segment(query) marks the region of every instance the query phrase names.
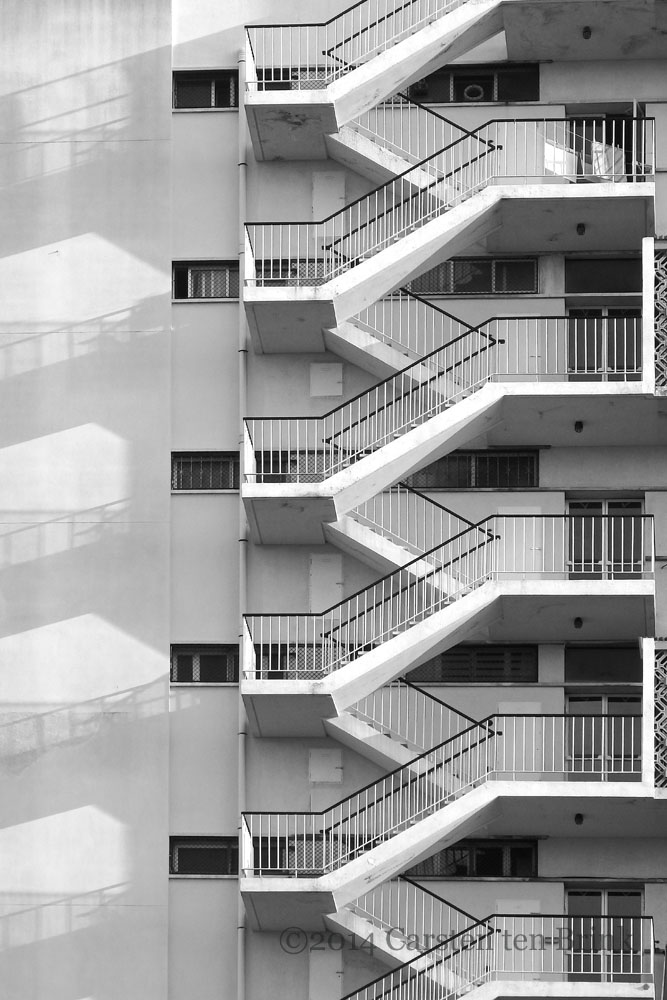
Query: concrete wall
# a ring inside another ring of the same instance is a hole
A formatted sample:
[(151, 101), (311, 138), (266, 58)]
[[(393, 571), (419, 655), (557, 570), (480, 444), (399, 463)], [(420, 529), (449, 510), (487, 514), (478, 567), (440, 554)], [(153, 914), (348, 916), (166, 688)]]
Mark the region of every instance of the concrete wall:
[(0, 965), (3, 992), (15, 1000), (85, 997), (163, 1000), (167, 973), (168, 636), (169, 512), (169, 309), (170, 5), (162, 0), (131, 2), (56, 0), (46, 6), (9, 1), (2, 12), (6, 55), (0, 80), (0, 145), (3, 177), (0, 282), (5, 291), (0, 336), (2, 363), (0, 402), (3, 544), (0, 570), (2, 747), (0, 783), (0, 910), (4, 949)]

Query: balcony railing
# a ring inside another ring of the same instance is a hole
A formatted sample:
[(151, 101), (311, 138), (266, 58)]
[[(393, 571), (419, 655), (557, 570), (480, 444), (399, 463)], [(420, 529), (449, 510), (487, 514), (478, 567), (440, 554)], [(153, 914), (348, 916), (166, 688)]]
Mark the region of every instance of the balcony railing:
[(638, 381), (642, 374), (642, 320), (640, 316), (611, 316), (597, 317), (499, 317), (468, 331), (321, 417), (268, 417), (246, 418), (245, 479), (250, 482), (322, 482), (441, 413), (490, 382)]
[(247, 31), (249, 61), (248, 88), (262, 90), (284, 89), (301, 90), (320, 89), (401, 41), (437, 18), (459, 7), (466, 0), (362, 0), (326, 22), (317, 24), (289, 24), (248, 26)]
[(494, 120), (407, 169), (403, 173), (319, 223), (248, 223), (247, 284), (267, 285), (275, 281), (284, 282), (286, 272), (304, 276), (298, 284), (322, 284), (349, 270), (450, 210), (493, 181), (522, 183), (547, 179), (564, 183), (640, 181), (653, 174), (654, 157), (654, 119), (546, 119)]
[(245, 616), (244, 675), (247, 679), (313, 679), (326, 676), (384, 642), (400, 634), (491, 580), (630, 580), (653, 579), (655, 556), (653, 515), (620, 515), (594, 516), (578, 515), (495, 515), (430, 550), (321, 614), (250, 614)]
[(350, 714), (381, 733), (417, 752), (422, 752), (465, 730), (476, 721), (435, 697), (406, 681), (400, 680), (375, 691), (347, 709)]
[(487, 982), (535, 980), (554, 983), (630, 983), (650, 985), (654, 983), (654, 929), (651, 917), (610, 917), (556, 915), (492, 915), (387, 974), (346, 996), (343, 1000), (455, 1000)]
[(245, 876), (278, 875), (304, 877), (316, 877), (339, 868), (404, 831), (488, 780), (617, 781), (641, 780), (641, 716), (494, 715), (474, 725), (321, 812), (251, 812), (243, 814), (242, 865)]

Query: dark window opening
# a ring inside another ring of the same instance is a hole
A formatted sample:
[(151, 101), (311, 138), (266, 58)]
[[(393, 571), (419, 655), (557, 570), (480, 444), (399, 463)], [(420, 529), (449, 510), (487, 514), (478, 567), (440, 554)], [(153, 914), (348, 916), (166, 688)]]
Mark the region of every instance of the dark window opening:
[(406, 287), (415, 294), (427, 295), (451, 295), (518, 294), (537, 293), (538, 287), (537, 258), (478, 258), (455, 258), (445, 261), (414, 279)]
[(172, 293), (174, 299), (239, 298), (239, 262), (179, 262), (173, 264), (173, 288)]
[(238, 108), (238, 70), (226, 71), (178, 71), (173, 74), (173, 107), (177, 109)]
[(236, 837), (170, 837), (170, 874), (193, 875), (237, 875), (239, 862), (238, 841)]
[(538, 683), (538, 663), (537, 646), (473, 645), (460, 644), (442, 653), (406, 674), (406, 679), (413, 683), (446, 683), (467, 684), (484, 683), (488, 684), (503, 683), (514, 683), (519, 684)]
[(451, 67), (441, 69), (418, 81), (408, 89), (409, 96), (423, 103), (479, 103), (540, 101), (539, 64), (493, 64), (491, 65)]
[(643, 672), (641, 652), (637, 646), (627, 647), (592, 646), (565, 646), (565, 683), (642, 683)]
[(618, 259), (602, 258), (565, 258), (565, 294), (600, 293), (624, 293), (632, 292), (640, 294), (642, 290), (642, 262), (639, 256)]
[(533, 841), (466, 840), (441, 851), (405, 872), (409, 877), (474, 878), (537, 878), (537, 843)]
[(239, 679), (239, 645), (225, 645), (199, 644), (197, 645), (172, 645), (171, 650), (171, 681), (184, 683), (236, 683)]
[(469, 489), (484, 488), (497, 489), (530, 488), (538, 486), (538, 452), (518, 451), (495, 451), (455, 452), (425, 467), (406, 479), (408, 485), (416, 489)]
[(173, 491), (190, 490), (235, 490), (239, 488), (240, 476), (240, 464), (238, 452), (193, 452), (191, 453), (172, 453), (172, 480), (171, 487)]

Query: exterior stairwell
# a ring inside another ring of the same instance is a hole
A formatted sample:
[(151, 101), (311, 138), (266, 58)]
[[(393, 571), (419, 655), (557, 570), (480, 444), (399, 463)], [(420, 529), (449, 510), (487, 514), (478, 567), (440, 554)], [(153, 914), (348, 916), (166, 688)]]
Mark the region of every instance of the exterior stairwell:
[[(549, 780), (551, 796), (566, 798), (584, 794), (627, 795), (641, 777), (641, 718), (628, 715), (611, 729), (603, 716), (494, 715), (475, 724), (321, 812), (244, 813), (242, 824), (242, 895), (260, 927), (268, 928), (273, 920), (287, 920), (298, 912), (314, 920), (342, 909), (407, 868), (492, 820), (499, 798), (534, 794), (530, 785)], [(595, 748), (602, 737), (608, 750), (602, 770)]]
[(380, 885), (338, 912), (324, 916), (324, 922), (330, 929), (344, 934), (367, 946), (368, 951), (392, 967), (400, 966), (427, 952), (435, 944), (442, 944), (469, 929), (477, 928), (479, 923), (475, 917), (405, 876)]
[[(321, 720), (340, 715), (362, 699), (444, 649), (485, 628), (491, 628), (507, 604), (524, 620), (525, 637), (530, 638), (531, 609), (540, 608), (539, 634), (552, 627), (555, 635), (570, 627), (574, 616), (586, 614), (588, 635), (601, 638), (610, 634), (615, 609), (622, 604), (624, 623), (635, 622), (638, 634), (653, 627), (654, 601), (654, 546), (652, 517), (644, 515), (621, 518), (574, 515), (495, 515), (429, 548), (377, 581), (321, 614), (250, 614), (245, 617), (242, 694), (256, 730), (265, 735), (280, 735), (282, 725), (308, 736), (322, 732)], [(584, 538), (614, 538), (603, 564), (586, 560)]]
[(336, 521), (397, 481), (488, 430), (501, 419), (506, 401), (541, 395), (581, 395), (583, 382), (589, 395), (644, 390), (642, 360), (642, 317), (571, 319), (565, 316), (527, 317), (496, 317), (473, 329), (407, 291), (365, 310), (343, 331), (329, 331), (344, 347), (331, 346), (358, 363), (367, 358), (375, 370), (416, 357), (399, 371), (320, 418), (306, 417), (247, 418), (246, 423), (243, 494), (253, 535), (263, 542), (322, 541), (323, 524)]
[[(380, 184), (406, 172), (410, 166), (417, 166), (430, 157), (466, 136), (469, 132), (432, 109), (413, 100), (406, 94), (397, 94), (361, 115), (325, 139), (327, 150), (332, 159)], [(426, 187), (433, 176), (427, 171), (418, 171), (413, 183), (418, 187)]]
[(460, 137), (321, 222), (247, 223), (244, 303), (255, 345), (262, 351), (317, 350), (318, 331), (334, 327), (433, 265), (464, 250), (507, 222), (508, 207), (530, 198), (532, 212), (578, 212), (612, 198), (632, 201), (643, 214), (653, 197), (653, 186), (645, 182), (654, 174), (653, 119), (637, 119), (612, 127), (608, 144), (593, 143), (590, 134), (606, 134), (604, 119), (591, 119), (581, 123), (563, 119), (494, 120)]
[(247, 28), (246, 79), (246, 111), (256, 159), (326, 157), (325, 137), (417, 79), (463, 54), (503, 30), (501, 0), (363, 0), (323, 24), (256, 26)]
[(454, 1000), (464, 996), (487, 1000), (503, 997), (623, 997), (656, 996), (655, 953), (652, 918), (597, 917), (593, 916), (492, 914), (413, 958), (405, 964), (346, 996), (344, 1000)]
[(379, 765), (389, 769), (408, 764), (416, 757), (474, 724), (475, 720), (409, 682), (401, 679), (381, 688), (352, 705), (338, 716), (324, 720), (324, 727), (327, 734)]

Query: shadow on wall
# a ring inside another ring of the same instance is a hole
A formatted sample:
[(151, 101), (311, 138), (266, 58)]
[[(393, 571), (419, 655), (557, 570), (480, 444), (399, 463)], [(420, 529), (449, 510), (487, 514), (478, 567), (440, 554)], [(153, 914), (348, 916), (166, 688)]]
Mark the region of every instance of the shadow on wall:
[(162, 1000), (166, 996), (168, 775), (169, 337), (171, 286), (169, 250), (171, 71), (169, 3), (158, 1), (56, 0), (47, 7), (9, 0), (3, 12), (16, 89), (0, 97), (0, 204), (4, 220), (0, 240), (0, 281), (5, 291), (0, 337), (0, 748), (0, 992), (13, 1000), (75, 1000)]

